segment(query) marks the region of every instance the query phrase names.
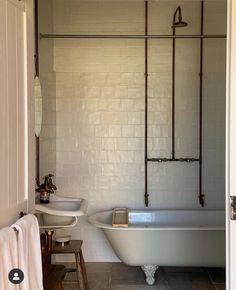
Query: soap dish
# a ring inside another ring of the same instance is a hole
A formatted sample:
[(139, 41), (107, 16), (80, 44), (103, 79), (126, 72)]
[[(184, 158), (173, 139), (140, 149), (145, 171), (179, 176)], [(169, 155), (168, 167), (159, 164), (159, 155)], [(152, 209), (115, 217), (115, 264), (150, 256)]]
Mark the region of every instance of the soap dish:
[(64, 244), (69, 242), (71, 240), (71, 236), (69, 235), (65, 235), (67, 236), (56, 236), (56, 237), (55, 239), (57, 243), (61, 243), (63, 248), (64, 246)]

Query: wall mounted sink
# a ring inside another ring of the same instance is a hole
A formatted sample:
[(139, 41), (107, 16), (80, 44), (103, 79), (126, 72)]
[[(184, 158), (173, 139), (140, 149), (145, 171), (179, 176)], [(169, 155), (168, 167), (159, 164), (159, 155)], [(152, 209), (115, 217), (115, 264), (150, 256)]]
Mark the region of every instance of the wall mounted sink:
[(85, 199), (79, 198), (70, 198), (59, 196), (60, 195), (51, 194), (50, 199), (50, 203), (46, 204), (36, 204), (35, 206), (36, 214), (38, 218), (40, 228), (49, 229), (55, 229), (74, 226), (77, 222), (79, 216), (83, 216), (86, 212), (88, 203)]

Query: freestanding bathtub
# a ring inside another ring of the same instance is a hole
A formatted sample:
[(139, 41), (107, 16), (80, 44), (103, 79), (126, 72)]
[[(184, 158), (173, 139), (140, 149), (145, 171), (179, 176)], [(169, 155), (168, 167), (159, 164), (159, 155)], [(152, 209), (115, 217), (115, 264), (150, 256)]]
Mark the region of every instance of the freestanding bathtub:
[(106, 211), (97, 213), (89, 217), (90, 223), (103, 230), (113, 249), (121, 261), (129, 265), (137, 266), (141, 266), (146, 276), (146, 283), (153, 286), (155, 280), (154, 276), (158, 266), (182, 266), (223, 267), (225, 263), (225, 212), (222, 210), (129, 210), (129, 226), (126, 228), (112, 227), (112, 211)]

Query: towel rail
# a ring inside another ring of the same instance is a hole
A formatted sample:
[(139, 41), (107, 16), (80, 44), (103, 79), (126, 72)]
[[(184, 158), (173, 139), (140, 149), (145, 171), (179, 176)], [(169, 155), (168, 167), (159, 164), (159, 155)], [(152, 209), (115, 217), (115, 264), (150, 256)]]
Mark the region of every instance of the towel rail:
[[(21, 211), (19, 215), (19, 218), (21, 218), (26, 215), (28, 214)], [(18, 229), (15, 227), (11, 227), (14, 231), (18, 233)]]

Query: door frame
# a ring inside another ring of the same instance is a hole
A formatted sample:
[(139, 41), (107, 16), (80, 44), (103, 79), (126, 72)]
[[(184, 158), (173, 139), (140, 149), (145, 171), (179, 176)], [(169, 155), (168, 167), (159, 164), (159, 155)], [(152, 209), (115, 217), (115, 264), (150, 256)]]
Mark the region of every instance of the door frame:
[(27, 99), (27, 104), (28, 108), (27, 113), (28, 113), (27, 117), (28, 135), (28, 146), (27, 150), (28, 154), (28, 162), (27, 160), (28, 168), (28, 193), (27, 212), (34, 212), (35, 204), (35, 156), (36, 152), (35, 145), (35, 122), (34, 85), (35, 66), (34, 62), (35, 40), (35, 31), (34, 27), (35, 23), (34, 16), (34, 0), (25, 0), (26, 4), (26, 18), (27, 27), (26, 25), (27, 43), (27, 94), (28, 98)]
[(234, 95), (236, 94), (236, 4), (235, 0), (227, 0), (227, 58), (226, 81), (226, 131), (225, 135), (226, 141), (225, 157), (226, 161), (225, 165), (225, 197), (226, 231), (226, 290), (232, 290), (236, 289), (236, 275), (233, 275), (233, 272), (236, 272), (236, 247), (232, 246), (236, 244), (236, 221), (231, 221), (230, 217), (231, 215), (231, 204), (230, 195), (236, 195), (236, 113), (236, 99)]

